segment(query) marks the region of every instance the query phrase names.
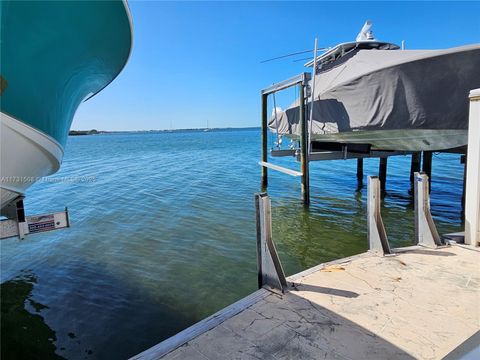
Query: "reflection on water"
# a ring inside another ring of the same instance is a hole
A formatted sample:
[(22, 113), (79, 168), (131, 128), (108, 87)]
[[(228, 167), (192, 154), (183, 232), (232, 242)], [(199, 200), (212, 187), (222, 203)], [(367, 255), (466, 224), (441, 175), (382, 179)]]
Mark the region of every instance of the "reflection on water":
[[(75, 137), (69, 138), (62, 170), (54, 177), (95, 177), (96, 181), (37, 183), (27, 194), (25, 204), (28, 213), (37, 213), (69, 207), (72, 227), (66, 230), (33, 235), (22, 241), (13, 239), (0, 242), (2, 297), (11, 297), (15, 288), (3, 286), (24, 275), (23, 269), (30, 269), (35, 278), (24, 297), (49, 307), (37, 312), (28, 300), (25, 309), (13, 318), (29, 315), (43, 318), (43, 324), (56, 334), (23, 337), (18, 343), (8, 341), (9, 352), (33, 347), (39, 340), (52, 338), (50, 351), (69, 359), (119, 359), (136, 354), (248, 294), (256, 289), (255, 220), (253, 194), (258, 191), (260, 172), (257, 162), (260, 157), (260, 138), (258, 130), (220, 132), (120, 134)], [(300, 184), (298, 179), (269, 171), (269, 193), (272, 200), (273, 234), (286, 274), (292, 274), (323, 262), (366, 251), (366, 187), (358, 187), (354, 160), (317, 162), (311, 164), (311, 208), (305, 211), (300, 204)], [(409, 192), (409, 156), (389, 159), (387, 191), (382, 210), (386, 229), (392, 246), (410, 245), (413, 238), (413, 205)], [(462, 168), (456, 155), (434, 156), (431, 206), (434, 218), (441, 233), (460, 230), (460, 201), (462, 185)], [(365, 175), (378, 173), (378, 159), (365, 159)], [(276, 164), (299, 168), (292, 160), (275, 158)]]
[(35, 276), (26, 271), (24, 274), (17, 278), (5, 282), (0, 285), (1, 300), (1, 358), (5, 360), (38, 359), (64, 359), (55, 353), (56, 348), (55, 344), (56, 338), (55, 332), (47, 325), (46, 325), (42, 316), (42, 311), (48, 307), (32, 300), (32, 291), (36, 280)]
[(326, 211), (320, 216), (314, 209), (306, 210), (301, 207), (297, 198), (294, 204), (274, 206), (272, 210), (273, 226), (273, 234), (275, 241), (278, 245), (284, 266), (289, 275), (324, 262), (366, 251), (366, 244), (364, 231), (363, 206), (357, 206), (350, 209), (351, 213), (345, 216), (347, 220), (339, 225), (335, 216), (339, 216), (338, 210), (332, 209)]

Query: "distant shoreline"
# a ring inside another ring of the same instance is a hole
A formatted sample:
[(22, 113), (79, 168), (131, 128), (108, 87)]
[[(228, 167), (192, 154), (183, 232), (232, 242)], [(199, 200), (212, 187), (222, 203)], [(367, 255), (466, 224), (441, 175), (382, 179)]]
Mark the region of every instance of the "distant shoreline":
[(228, 130), (233, 131), (238, 131), (249, 130), (260, 129), (260, 127), (242, 127), (238, 128), (232, 127), (228, 127), (224, 128), (202, 128), (182, 129), (160, 130), (141, 130), (119, 131), (108, 131), (92, 129), (90, 130), (69, 130), (69, 136), (83, 136), (87, 135), (110, 134), (125, 134), (148, 133), (165, 133), (196, 132), (215, 132)]

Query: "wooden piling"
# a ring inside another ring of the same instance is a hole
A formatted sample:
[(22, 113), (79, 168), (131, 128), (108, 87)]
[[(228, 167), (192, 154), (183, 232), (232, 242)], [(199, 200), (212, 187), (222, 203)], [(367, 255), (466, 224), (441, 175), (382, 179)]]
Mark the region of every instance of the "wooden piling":
[(387, 157), (381, 157), (379, 163), (379, 178), (381, 185), (381, 190), (384, 191), (385, 191), (386, 187), (387, 167)]
[(431, 189), (431, 185), (432, 165), (432, 157), (433, 153), (430, 151), (424, 151), (423, 154), (422, 166), (422, 170), (428, 177), (429, 193)]
[[(262, 94), (261, 99), (261, 116), (262, 120), (261, 127), (262, 152), (261, 158), (263, 162), (267, 162), (268, 158), (268, 119), (267, 110), (268, 98), (268, 94)], [(263, 166), (261, 168), (261, 187), (262, 191), (266, 191), (268, 184), (268, 171), (267, 167)]]
[(304, 205), (307, 206), (310, 204), (309, 174), (308, 151), (308, 132), (307, 123), (305, 115), (305, 107), (304, 86), (303, 82), (299, 84), (299, 96), (300, 100), (299, 115), (299, 122), (301, 130), (300, 144), (301, 148), (301, 152), (300, 156), (302, 177), (301, 185), (302, 199)]
[(415, 153), (412, 153), (411, 161), (410, 178), (410, 182), (413, 187), (415, 177), (414, 176), (415, 173), (420, 171), (421, 153), (417, 152), (413, 152)]
[(356, 172), (357, 180), (360, 183), (364, 182), (363, 181), (363, 158), (358, 158), (357, 161), (357, 174)]

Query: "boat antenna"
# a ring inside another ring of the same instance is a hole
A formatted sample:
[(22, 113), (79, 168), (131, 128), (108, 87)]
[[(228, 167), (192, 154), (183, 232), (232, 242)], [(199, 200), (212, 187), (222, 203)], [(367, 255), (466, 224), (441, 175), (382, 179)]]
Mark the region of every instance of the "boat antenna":
[(372, 40), (376, 40), (375, 39), (371, 30), (373, 24), (372, 23), (370, 20), (367, 20), (358, 34), (356, 38), (356, 42)]
[[(260, 63), (264, 63), (276, 60), (281, 59), (292, 56), (308, 53), (314, 51), (314, 49), (310, 50), (306, 50), (293, 53), (291, 53), (268, 59), (260, 61)], [(329, 48), (320, 48), (316, 50), (326, 50)]]

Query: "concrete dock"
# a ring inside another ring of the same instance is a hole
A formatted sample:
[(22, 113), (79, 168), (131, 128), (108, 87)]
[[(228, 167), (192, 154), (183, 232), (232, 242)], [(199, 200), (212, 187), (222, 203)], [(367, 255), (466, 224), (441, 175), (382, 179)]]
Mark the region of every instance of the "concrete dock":
[(288, 290), (283, 294), (262, 289), (138, 355), (133, 359), (364, 359), (441, 359), (449, 355), (453, 358), (480, 359), (480, 249), (467, 245), (453, 245), (437, 249), (416, 246), (394, 250), (394, 256), (381, 256), (370, 252), (318, 266), (288, 278)]

